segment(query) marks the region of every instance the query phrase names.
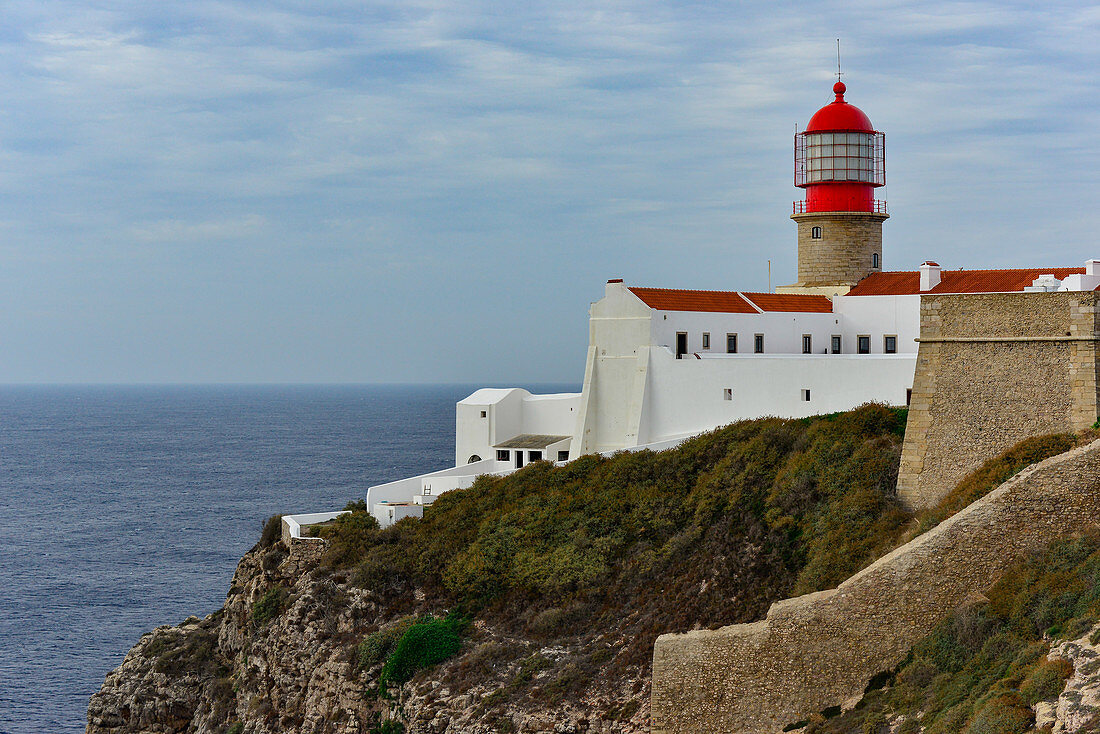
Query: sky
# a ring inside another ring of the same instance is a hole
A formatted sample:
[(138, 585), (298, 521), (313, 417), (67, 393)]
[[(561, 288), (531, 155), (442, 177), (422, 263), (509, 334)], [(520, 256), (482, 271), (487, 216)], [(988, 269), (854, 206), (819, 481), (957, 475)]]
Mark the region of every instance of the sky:
[(848, 101), (862, 108), (886, 136), (889, 219), (884, 226), (884, 267), (908, 270), (931, 258), (948, 268), (1078, 265), (1100, 254), (1100, 5), (1090, 3), (934, 2), (647, 2), (643, 0), (495, 3), (434, 0), (101, 2), (7, 0), (0, 25), (0, 383), (354, 382), (579, 383), (583, 375), (588, 309), (610, 277), (636, 285), (707, 289), (767, 290), (770, 259), (773, 286), (795, 282), (793, 132), (830, 99), (840, 37)]

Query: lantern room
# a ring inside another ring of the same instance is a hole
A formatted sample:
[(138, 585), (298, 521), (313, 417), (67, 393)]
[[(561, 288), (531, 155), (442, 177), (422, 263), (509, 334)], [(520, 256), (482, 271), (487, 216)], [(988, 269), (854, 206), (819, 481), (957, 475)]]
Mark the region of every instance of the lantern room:
[(845, 85), (838, 81), (833, 88), (835, 100), (815, 113), (804, 131), (795, 135), (795, 185), (806, 189), (806, 200), (794, 203), (794, 214), (836, 211), (886, 213), (886, 202), (874, 199), (874, 188), (885, 186), (885, 147), (884, 134), (875, 130), (866, 114), (844, 100)]

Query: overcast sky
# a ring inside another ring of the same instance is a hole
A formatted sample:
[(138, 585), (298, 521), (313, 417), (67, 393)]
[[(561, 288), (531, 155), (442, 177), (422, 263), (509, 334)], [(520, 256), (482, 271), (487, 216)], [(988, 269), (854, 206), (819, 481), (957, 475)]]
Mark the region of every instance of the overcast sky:
[(949, 268), (1077, 265), (1100, 251), (1100, 6), (1091, 3), (874, 2), (616, 2), (494, 3), (399, 0), (392, 2), (161, 2), (5, 1), (0, 26), (0, 382), (473, 382), (581, 381), (589, 306), (612, 276), (647, 286), (766, 290), (770, 258), (776, 285), (795, 281), (795, 225), (791, 220), (793, 131), (831, 98), (837, 36), (842, 38), (847, 95), (886, 135), (890, 219), (884, 226), (885, 268), (910, 270), (929, 257)]

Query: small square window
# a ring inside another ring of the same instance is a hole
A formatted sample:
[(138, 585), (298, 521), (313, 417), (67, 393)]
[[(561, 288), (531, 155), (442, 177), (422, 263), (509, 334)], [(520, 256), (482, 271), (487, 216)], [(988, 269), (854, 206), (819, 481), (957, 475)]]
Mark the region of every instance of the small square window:
[(557, 453), (557, 461), (562, 462), (569, 460), (569, 451), (565, 450), (559, 450)]
[(764, 334), (754, 334), (754, 353), (764, 353)]
[(487, 416), (487, 411), (483, 411), (480, 411), (480, 417), (482, 418), (486, 418)]
[(727, 334), (727, 353), (737, 353), (737, 336), (736, 332), (731, 334)]
[(510, 451), (506, 450), (497, 450), (497, 461), (509, 461), (510, 455)]
[(710, 334), (705, 332), (702, 335), (702, 347), (705, 351), (710, 349)]
[(897, 339), (896, 335), (888, 335), (884, 337), (884, 353), (889, 354), (893, 354), (897, 352)]
[(842, 341), (840, 335), (833, 335), (831, 338), (831, 350), (833, 354), (840, 354), (842, 350)]
[(857, 352), (860, 354), (870, 354), (870, 337), (867, 335), (862, 335), (857, 337)]
[(528, 451), (528, 462), (542, 461), (542, 451)]
[(808, 354), (812, 353), (812, 336), (805, 333), (802, 337), (802, 354)]
[(723, 391), (723, 399), (726, 401), (731, 401), (733, 396), (733, 392), (732, 388), (725, 388)]
[(806, 402), (810, 402), (810, 389), (802, 389), (801, 393), (802, 401)]

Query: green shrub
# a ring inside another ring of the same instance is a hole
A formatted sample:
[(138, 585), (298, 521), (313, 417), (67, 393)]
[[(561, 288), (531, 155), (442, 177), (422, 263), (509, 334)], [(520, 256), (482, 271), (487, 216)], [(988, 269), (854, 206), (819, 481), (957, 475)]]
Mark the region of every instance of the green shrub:
[(362, 558), (366, 550), (374, 544), (379, 530), (378, 521), (367, 511), (365, 500), (348, 504), (349, 514), (341, 515), (334, 519), (330, 525), (316, 526), (315, 531), (318, 537), (327, 538), (329, 542), (324, 558), (325, 563), (332, 567), (348, 568), (357, 564)]
[(381, 723), (379, 727), (370, 730), (372, 734), (404, 734), (406, 730), (404, 724), (397, 720), (393, 719), (389, 719)]
[(266, 520), (263, 526), (259, 543), (260, 548), (270, 548), (280, 541), (282, 537), (282, 515), (273, 515)]
[(1065, 682), (1073, 674), (1073, 666), (1069, 661), (1062, 659), (1044, 660), (1036, 667), (1026, 681), (1020, 688), (1020, 694), (1024, 702), (1030, 706), (1040, 701), (1055, 698), (1061, 694), (1065, 687)]
[(289, 597), (289, 592), (287, 588), (282, 586), (273, 586), (259, 599), (253, 603), (251, 617), (253, 625), (257, 628), (261, 627), (281, 614), (287, 608)]
[(965, 734), (1022, 734), (1028, 730), (1034, 722), (1034, 714), (1030, 709), (1022, 705), (1015, 696), (1002, 696), (993, 699), (977, 712), (965, 730)]
[(427, 616), (410, 625), (404, 632), (382, 670), (380, 682), (383, 686), (392, 685), (401, 685), (411, 679), (419, 670), (433, 666), (448, 659), (457, 653), (461, 646), (461, 633), (466, 621), (456, 616), (452, 615), (444, 619)]
[(369, 634), (357, 647), (356, 657), (359, 668), (369, 668), (392, 655), (403, 635), (414, 622), (413, 618), (409, 617), (394, 624)]
[(242, 734), (244, 729), (243, 723), (239, 721), (235, 721), (226, 729), (226, 734)]

